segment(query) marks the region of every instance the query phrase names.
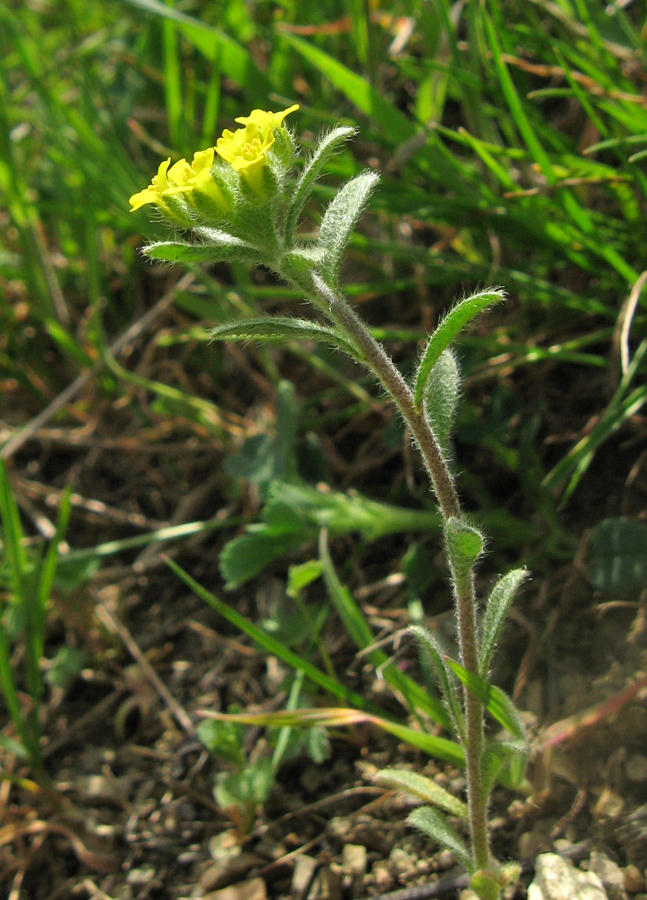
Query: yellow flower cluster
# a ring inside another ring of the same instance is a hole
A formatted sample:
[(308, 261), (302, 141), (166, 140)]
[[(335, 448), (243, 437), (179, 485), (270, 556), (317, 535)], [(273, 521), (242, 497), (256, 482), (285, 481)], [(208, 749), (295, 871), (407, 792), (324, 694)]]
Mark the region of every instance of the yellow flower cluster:
[(294, 105), (285, 110), (277, 113), (268, 112), (258, 109), (253, 110), (249, 116), (236, 118), (236, 122), (241, 123), (244, 127), (233, 132), (226, 129), (215, 145), (218, 155), (250, 180), (267, 164), (267, 152), (274, 144), (274, 129), (281, 127), (286, 116), (299, 109), (299, 105)]
[(216, 146), (195, 153), (191, 164), (182, 159), (169, 168), (170, 158), (162, 162), (148, 187), (130, 197), (131, 212), (151, 202), (164, 208), (166, 199), (175, 195), (186, 195), (193, 191), (206, 195), (224, 211), (227, 205), (221, 191), (211, 175), (211, 171), (216, 153), (244, 177), (253, 190), (262, 191), (262, 168), (268, 164), (267, 152), (275, 142), (274, 129), (281, 127), (286, 116), (298, 109), (298, 105), (294, 105), (285, 110), (277, 113), (255, 109), (247, 117), (240, 117), (235, 120), (245, 126), (233, 132), (226, 129), (218, 140)]

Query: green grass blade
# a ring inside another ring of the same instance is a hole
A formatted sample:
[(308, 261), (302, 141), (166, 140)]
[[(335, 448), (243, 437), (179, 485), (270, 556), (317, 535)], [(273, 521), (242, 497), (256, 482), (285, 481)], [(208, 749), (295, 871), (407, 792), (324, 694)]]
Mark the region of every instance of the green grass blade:
[(120, 0), (124, 3), (161, 17), (170, 19), (177, 23), (184, 36), (209, 60), (220, 65), (220, 70), (246, 90), (248, 96), (258, 103), (260, 98), (267, 98), (272, 90), (272, 85), (254, 62), (249, 52), (222, 31), (185, 14), (166, 6), (158, 0)]
[(400, 144), (412, 137), (418, 130), (415, 124), (388, 101), (362, 77), (353, 72), (342, 63), (323, 51), (299, 37), (282, 31), (281, 37), (326, 77), (365, 115), (379, 128), (384, 139), (392, 145)]
[(363, 613), (349, 591), (340, 581), (336, 573), (328, 550), (326, 529), (321, 530), (319, 548), (324, 578), (330, 597), (349, 635), (357, 647), (371, 662), (390, 686), (401, 694), (411, 713), (416, 714), (422, 712), (451, 731), (451, 722), (447, 713), (441, 703), (395, 666), (389, 662), (389, 657), (380, 649), (370, 649), (376, 640)]
[(188, 587), (229, 622), (253, 640), (264, 650), (276, 656), (296, 671), (303, 671), (307, 678), (334, 696), (361, 709), (366, 709), (370, 707), (363, 697), (329, 676), (305, 659), (295, 653), (224, 603), (204, 588), (174, 562), (167, 558), (166, 563)]
[[(163, 60), (164, 88), (169, 136), (171, 145), (178, 150), (183, 147), (182, 132), (183, 109), (182, 90), (177, 30), (177, 23), (168, 17), (164, 17), (162, 21), (163, 49)], [(173, 0), (166, 0), (166, 4), (169, 8), (173, 8)]]
[(274, 712), (227, 714), (207, 711), (201, 714), (205, 717), (223, 721), (231, 721), (243, 724), (270, 727), (294, 727), (309, 728), (315, 725), (331, 728), (336, 728), (365, 723), (374, 725), (413, 747), (433, 757), (444, 760), (458, 766), (465, 767), (465, 758), (462, 749), (458, 744), (450, 740), (425, 733), (379, 715), (355, 709), (343, 708), (316, 708), (285, 710)]

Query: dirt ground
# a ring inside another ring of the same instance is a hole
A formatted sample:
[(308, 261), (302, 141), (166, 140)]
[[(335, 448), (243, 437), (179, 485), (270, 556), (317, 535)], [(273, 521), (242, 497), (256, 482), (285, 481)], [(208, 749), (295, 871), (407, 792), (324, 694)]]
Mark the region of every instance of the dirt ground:
[[(233, 530), (121, 555), (73, 593), (56, 595), (48, 641), (48, 656), (62, 643), (84, 650), (84, 667), (64, 691), (51, 691), (45, 707), (46, 763), (51, 782), (35, 786), (17, 761), (5, 753), (1, 765), (9, 778), (0, 783), (0, 886), (11, 900), (192, 898), (230, 887), (213, 900), (349, 900), (448, 881), (445, 896), (455, 896), (455, 859), (410, 830), (404, 822), (412, 801), (376, 786), (372, 775), (385, 766), (404, 766), (426, 773), (459, 796), (465, 786), (462, 771), (427, 758), (378, 731), (362, 727), (331, 733), (331, 758), (317, 766), (303, 753), (282, 766), (270, 797), (246, 836), (236, 830), (235, 811), (220, 809), (213, 797), (214, 776), (227, 765), (206, 752), (195, 734), (201, 710), (285, 708), (284, 671), (183, 587), (163, 563), (163, 549), (199, 582), (254, 619), (267, 603), (268, 592), (284, 592), (286, 564), (279, 564), (235, 592), (223, 593), (217, 554)], [(601, 598), (592, 589), (576, 550), (571, 560), (541, 562), (512, 616), (497, 665), (497, 681), (512, 693), (526, 716), (532, 747), (529, 774), (533, 789), (528, 797), (497, 788), (492, 807), (493, 847), (499, 858), (533, 860), (537, 853), (555, 846), (585, 858), (591, 849), (604, 851), (629, 873), (626, 885), (642, 893), (647, 862), (647, 671), (644, 597)], [(144, 429), (131, 408), (98, 397), (91, 385), (78, 412), (79, 427), (40, 429), (16, 457), (11, 474), (24, 508), (52, 515), (47, 501), (73, 477), (76, 495), (70, 542), (87, 546), (158, 526), (209, 517), (220, 509), (224, 518), (254, 513), (259, 501), (247, 488), (233, 496), (221, 464), (230, 449), (196, 427), (157, 420), (153, 408)], [(424, 477), (407, 446), (375, 448), (376, 439), (394, 420), (388, 409), (324, 437), (335, 486), (350, 484), (370, 496), (387, 482), (424, 491)], [(614, 438), (599, 454), (581, 499), (563, 517), (579, 540), (604, 515), (645, 511), (647, 477), (641, 466), (626, 480), (637, 450), (625, 436)], [(406, 539), (383, 539), (372, 547), (344, 537), (331, 548), (338, 558), (354, 554), (355, 590), (370, 620), (396, 632), (407, 624), (407, 597), (403, 581), (383, 580), (397, 570)], [(331, 618), (324, 634), (337, 672), (346, 673), (350, 685), (379, 704), (400, 708)], [(245, 403), (258, 387), (258, 376), (241, 349), (224, 351), (241, 388), (229, 401), (242, 426), (271, 416), (271, 393), (250, 412)], [(458, 444), (458, 458), (498, 496), (504, 478), (479, 447)], [(441, 578), (429, 599), (429, 618), (450, 616), (450, 593)], [(270, 752), (263, 729), (248, 729), (245, 742), (253, 758)], [(161, 381), (170, 362), (153, 349), (140, 357)], [(307, 370), (292, 360), (285, 375), (298, 384)], [(550, 423), (552, 434), (573, 435), (568, 421)], [(537, 388), (521, 378), (513, 386), (520, 398)], [(517, 514), (524, 514), (524, 498), (512, 498)], [(139, 404), (148, 405), (145, 393), (133, 387)]]

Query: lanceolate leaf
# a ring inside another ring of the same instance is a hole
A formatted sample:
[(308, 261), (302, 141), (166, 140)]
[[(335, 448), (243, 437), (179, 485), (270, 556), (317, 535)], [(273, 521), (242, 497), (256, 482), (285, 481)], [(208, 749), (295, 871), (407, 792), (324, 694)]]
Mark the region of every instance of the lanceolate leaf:
[(425, 806), (412, 811), (407, 818), (407, 822), (441, 845), (451, 850), (467, 870), (471, 872), (473, 868), (471, 857), (465, 844), (453, 827), (447, 822), (443, 814), (431, 807)]
[(325, 254), (320, 270), (324, 281), (332, 288), (336, 287), (341, 260), (350, 234), (358, 220), (371, 194), (375, 189), (379, 180), (378, 173), (367, 171), (360, 174), (345, 184), (326, 209), (320, 226), (319, 243)]
[(253, 264), (259, 262), (260, 252), (250, 244), (232, 235), (211, 228), (208, 240), (198, 243), (180, 242), (172, 241), (158, 242), (147, 245), (143, 251), (149, 258), (171, 262), (228, 262), (235, 261)]
[[(513, 740), (509, 741), (489, 740), (484, 750), (481, 763), (481, 769), (483, 781), (483, 792), (487, 797), (497, 777), (502, 784), (506, 781), (512, 782), (509, 786), (517, 789), (525, 787), (525, 781), (523, 773), (525, 757), (529, 751), (526, 741)], [(504, 768), (507, 768), (508, 779), (499, 776)]]
[(351, 138), (356, 132), (356, 128), (340, 126), (323, 135), (319, 140), (310, 157), (304, 167), (298, 180), (288, 209), (284, 234), (287, 247), (291, 245), (299, 217), (311, 193), (315, 181), (322, 171), (327, 162), (339, 149), (343, 143)]
[(423, 626), (413, 625), (408, 629), (417, 639), (425, 661), (429, 663), (438, 682), (444, 702), (450, 716), (456, 735), (463, 739), (465, 732), (464, 718), (455, 683), (447, 663), (444, 649), (434, 634)]
[(424, 394), (424, 406), (426, 416), (445, 455), (449, 454), (451, 433), (459, 391), (459, 374), (456, 359), (452, 349), (446, 348), (434, 366), (426, 383)]
[(434, 367), (443, 353), (466, 325), (478, 314), (492, 305), (505, 299), (505, 295), (502, 289), (494, 288), (479, 292), (459, 302), (444, 318), (430, 337), (419, 364), (414, 388), (415, 400), (418, 409), (422, 409), (426, 383)]
[(214, 340), (223, 341), (227, 340), (238, 341), (256, 340), (260, 341), (279, 340), (315, 340), (344, 351), (350, 355), (354, 354), (353, 348), (333, 329), (313, 321), (292, 317), (276, 317), (253, 318), (221, 325), (213, 329), (211, 335)]
[(467, 670), (453, 659), (447, 657), (447, 663), (459, 679), (467, 688), (474, 695), (481, 701), (489, 713), (514, 737), (520, 740), (525, 740), (525, 733), (517, 711), (511, 699), (500, 689), (484, 680), (474, 673)]
[(385, 769), (377, 773), (373, 780), (388, 787), (403, 790), (418, 797), (426, 802), (439, 807), (452, 815), (462, 819), (468, 819), (468, 807), (460, 800), (441, 787), (431, 779), (411, 771), (396, 769)]
[(517, 590), (529, 573), (524, 569), (515, 569), (508, 573), (497, 581), (488, 599), (481, 625), (480, 656), (479, 665), (480, 674), (483, 678), (487, 678), (492, 656), (508, 611)]

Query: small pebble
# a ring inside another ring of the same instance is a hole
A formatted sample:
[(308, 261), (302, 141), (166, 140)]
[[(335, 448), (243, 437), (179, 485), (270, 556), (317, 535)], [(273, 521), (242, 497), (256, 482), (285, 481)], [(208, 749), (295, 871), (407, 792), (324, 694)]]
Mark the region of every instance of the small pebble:
[(136, 886), (146, 886), (155, 876), (155, 869), (151, 867), (147, 867), (143, 868), (135, 868), (131, 869), (126, 878), (129, 885)]
[(306, 896), (309, 888), (312, 882), (317, 865), (316, 859), (305, 854), (297, 856), (293, 873), (290, 891), (291, 896), (297, 900)]
[(597, 874), (605, 889), (610, 900), (627, 900), (627, 896), (624, 884), (624, 873), (616, 863), (604, 853), (593, 851), (590, 856), (590, 864), (589, 871)]
[(373, 867), (372, 872), (374, 876), (376, 885), (382, 893), (385, 893), (391, 889), (394, 882), (389, 867), (385, 861), (377, 861)]
[(351, 896), (356, 897), (361, 895), (363, 887), (363, 880), (367, 870), (367, 851), (365, 846), (360, 844), (347, 844), (343, 847), (342, 856), (342, 869), (344, 873), (350, 880), (350, 890)]
[(218, 890), (202, 894), (201, 900), (266, 900), (267, 897), (265, 881), (258, 877)]
[(625, 888), (628, 892), (636, 894), (644, 891), (646, 886), (644, 877), (636, 865), (630, 864), (624, 868), (624, 884)]
[(446, 870), (450, 869), (456, 865), (456, 859), (452, 851), (447, 849), (441, 850), (436, 857), (439, 870)]
[(403, 876), (415, 871), (415, 864), (410, 855), (400, 847), (395, 847), (389, 855), (389, 862), (393, 873), (397, 876)]
[(647, 781), (647, 757), (637, 752), (626, 762), (625, 769), (626, 776), (631, 782), (640, 783)]

